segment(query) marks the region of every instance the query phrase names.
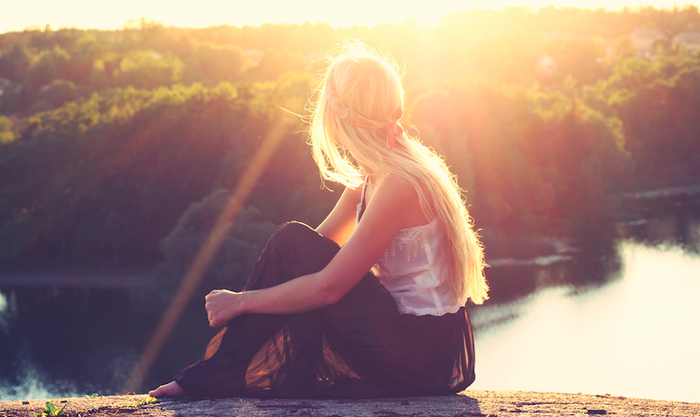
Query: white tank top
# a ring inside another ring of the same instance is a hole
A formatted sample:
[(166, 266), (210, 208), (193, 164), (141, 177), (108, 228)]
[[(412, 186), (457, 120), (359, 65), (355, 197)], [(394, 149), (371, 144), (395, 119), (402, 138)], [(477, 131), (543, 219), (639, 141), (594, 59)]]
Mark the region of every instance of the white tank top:
[[(373, 267), (371, 271), (389, 291), (397, 305), (400, 313), (404, 314), (440, 316), (449, 313), (454, 313), (466, 304), (467, 298), (460, 300), (450, 292), (448, 281), (437, 263), (438, 237), (438, 223), (436, 217), (429, 224), (402, 229), (397, 235), (385, 252)], [(365, 207), (365, 194), (367, 182), (366, 181), (361, 194), (361, 201), (357, 208), (357, 222), (359, 222)]]

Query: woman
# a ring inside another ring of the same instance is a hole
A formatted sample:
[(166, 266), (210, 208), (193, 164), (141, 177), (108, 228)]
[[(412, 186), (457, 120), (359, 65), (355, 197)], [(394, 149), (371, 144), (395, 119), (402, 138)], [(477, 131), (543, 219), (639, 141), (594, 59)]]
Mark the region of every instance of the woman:
[(464, 306), (469, 299), (480, 305), (487, 297), (482, 247), (473, 228), (457, 183), (439, 156), (405, 133), (399, 122), (403, 114), (404, 92), (395, 63), (357, 42), (347, 44), (344, 53), (330, 60), (311, 119), (310, 136), (314, 158), (323, 177), (347, 186), (330, 215), (314, 230), (297, 222), (283, 225), (272, 235), (242, 293), (215, 289), (205, 299), (210, 326), (226, 326), (210, 343), (202, 359), (177, 375), (174, 381), (149, 393), (155, 397), (188, 395), (212, 397), (249, 396), (343, 398), (445, 394), (463, 390), (474, 381), (473, 333)]

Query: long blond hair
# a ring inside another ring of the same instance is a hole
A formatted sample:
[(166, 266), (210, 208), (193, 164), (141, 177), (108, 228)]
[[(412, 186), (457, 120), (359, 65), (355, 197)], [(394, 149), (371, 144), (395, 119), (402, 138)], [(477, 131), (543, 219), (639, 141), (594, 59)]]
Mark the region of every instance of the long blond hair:
[(370, 129), (359, 126), (337, 117), (331, 107), (331, 94), (341, 99), (345, 106), (360, 115), (373, 120), (383, 121), (403, 106), (404, 91), (398, 66), (390, 57), (380, 55), (358, 41), (348, 41), (340, 54), (329, 58), (329, 64), (321, 83), (315, 92), (317, 97), (312, 107), (309, 135), (314, 157), (323, 178), (354, 188), (363, 184), (363, 174), (381, 177), (387, 174), (395, 174), (407, 180), (417, 192), (421, 209), (428, 219), (437, 218), (440, 239), (438, 245), (440, 267), (446, 270), (451, 290), (458, 300), (465, 302), (469, 298), (476, 304), (481, 304), (487, 297), (488, 288), (484, 275), (483, 249), (466, 208), (466, 202), (454, 176), (441, 158), (414, 138), (399, 130), (393, 147), (388, 141), (388, 128)]

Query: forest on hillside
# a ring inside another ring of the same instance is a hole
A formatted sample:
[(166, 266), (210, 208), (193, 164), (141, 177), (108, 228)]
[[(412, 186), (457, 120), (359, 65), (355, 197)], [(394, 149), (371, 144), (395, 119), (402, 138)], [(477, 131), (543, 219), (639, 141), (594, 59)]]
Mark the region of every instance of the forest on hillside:
[[(325, 60), (343, 39), (354, 38), (391, 55), (404, 67), (407, 92), (405, 127), (444, 156), (466, 191), (470, 211), (489, 247), (496, 248), (510, 235), (534, 236), (554, 233), (578, 238), (615, 218), (620, 194), (640, 184), (640, 178), (697, 176), (700, 170), (700, 13), (696, 5), (667, 10), (648, 7), (616, 11), (556, 8), (458, 12), (443, 16), (440, 26), (425, 27), (410, 19), (403, 23), (341, 29), (322, 24), (192, 28), (169, 27), (141, 18), (116, 31), (43, 28), (0, 34), (0, 272), (139, 270), (178, 278), (191, 260), (263, 139), (283, 119), (283, 109), (303, 114)], [(283, 138), (209, 271), (211, 280), (243, 279), (275, 225), (293, 219), (317, 225), (339, 197), (338, 187), (323, 188), (307, 144), (302, 120), (287, 125)]]

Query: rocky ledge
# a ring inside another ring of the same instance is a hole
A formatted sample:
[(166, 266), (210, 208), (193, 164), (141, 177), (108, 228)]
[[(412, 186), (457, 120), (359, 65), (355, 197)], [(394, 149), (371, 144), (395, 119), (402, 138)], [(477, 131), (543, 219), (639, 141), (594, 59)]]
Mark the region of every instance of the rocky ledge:
[(507, 391), (488, 391), (468, 390), (458, 395), (439, 397), (423, 397), (359, 400), (268, 400), (235, 398), (211, 400), (165, 399), (155, 401), (144, 395), (131, 395), (0, 402), (0, 417), (23, 417), (40, 416), (47, 411), (47, 401), (55, 406), (52, 413), (56, 415), (64, 406), (62, 416), (71, 417), (150, 416), (164, 417), (277, 416), (301, 417), (312, 416), (341, 417), (345, 416), (394, 417), (451, 417), (562, 416), (612, 415), (616, 416), (700, 416), (700, 403), (691, 403), (637, 399), (606, 395), (593, 395)]

